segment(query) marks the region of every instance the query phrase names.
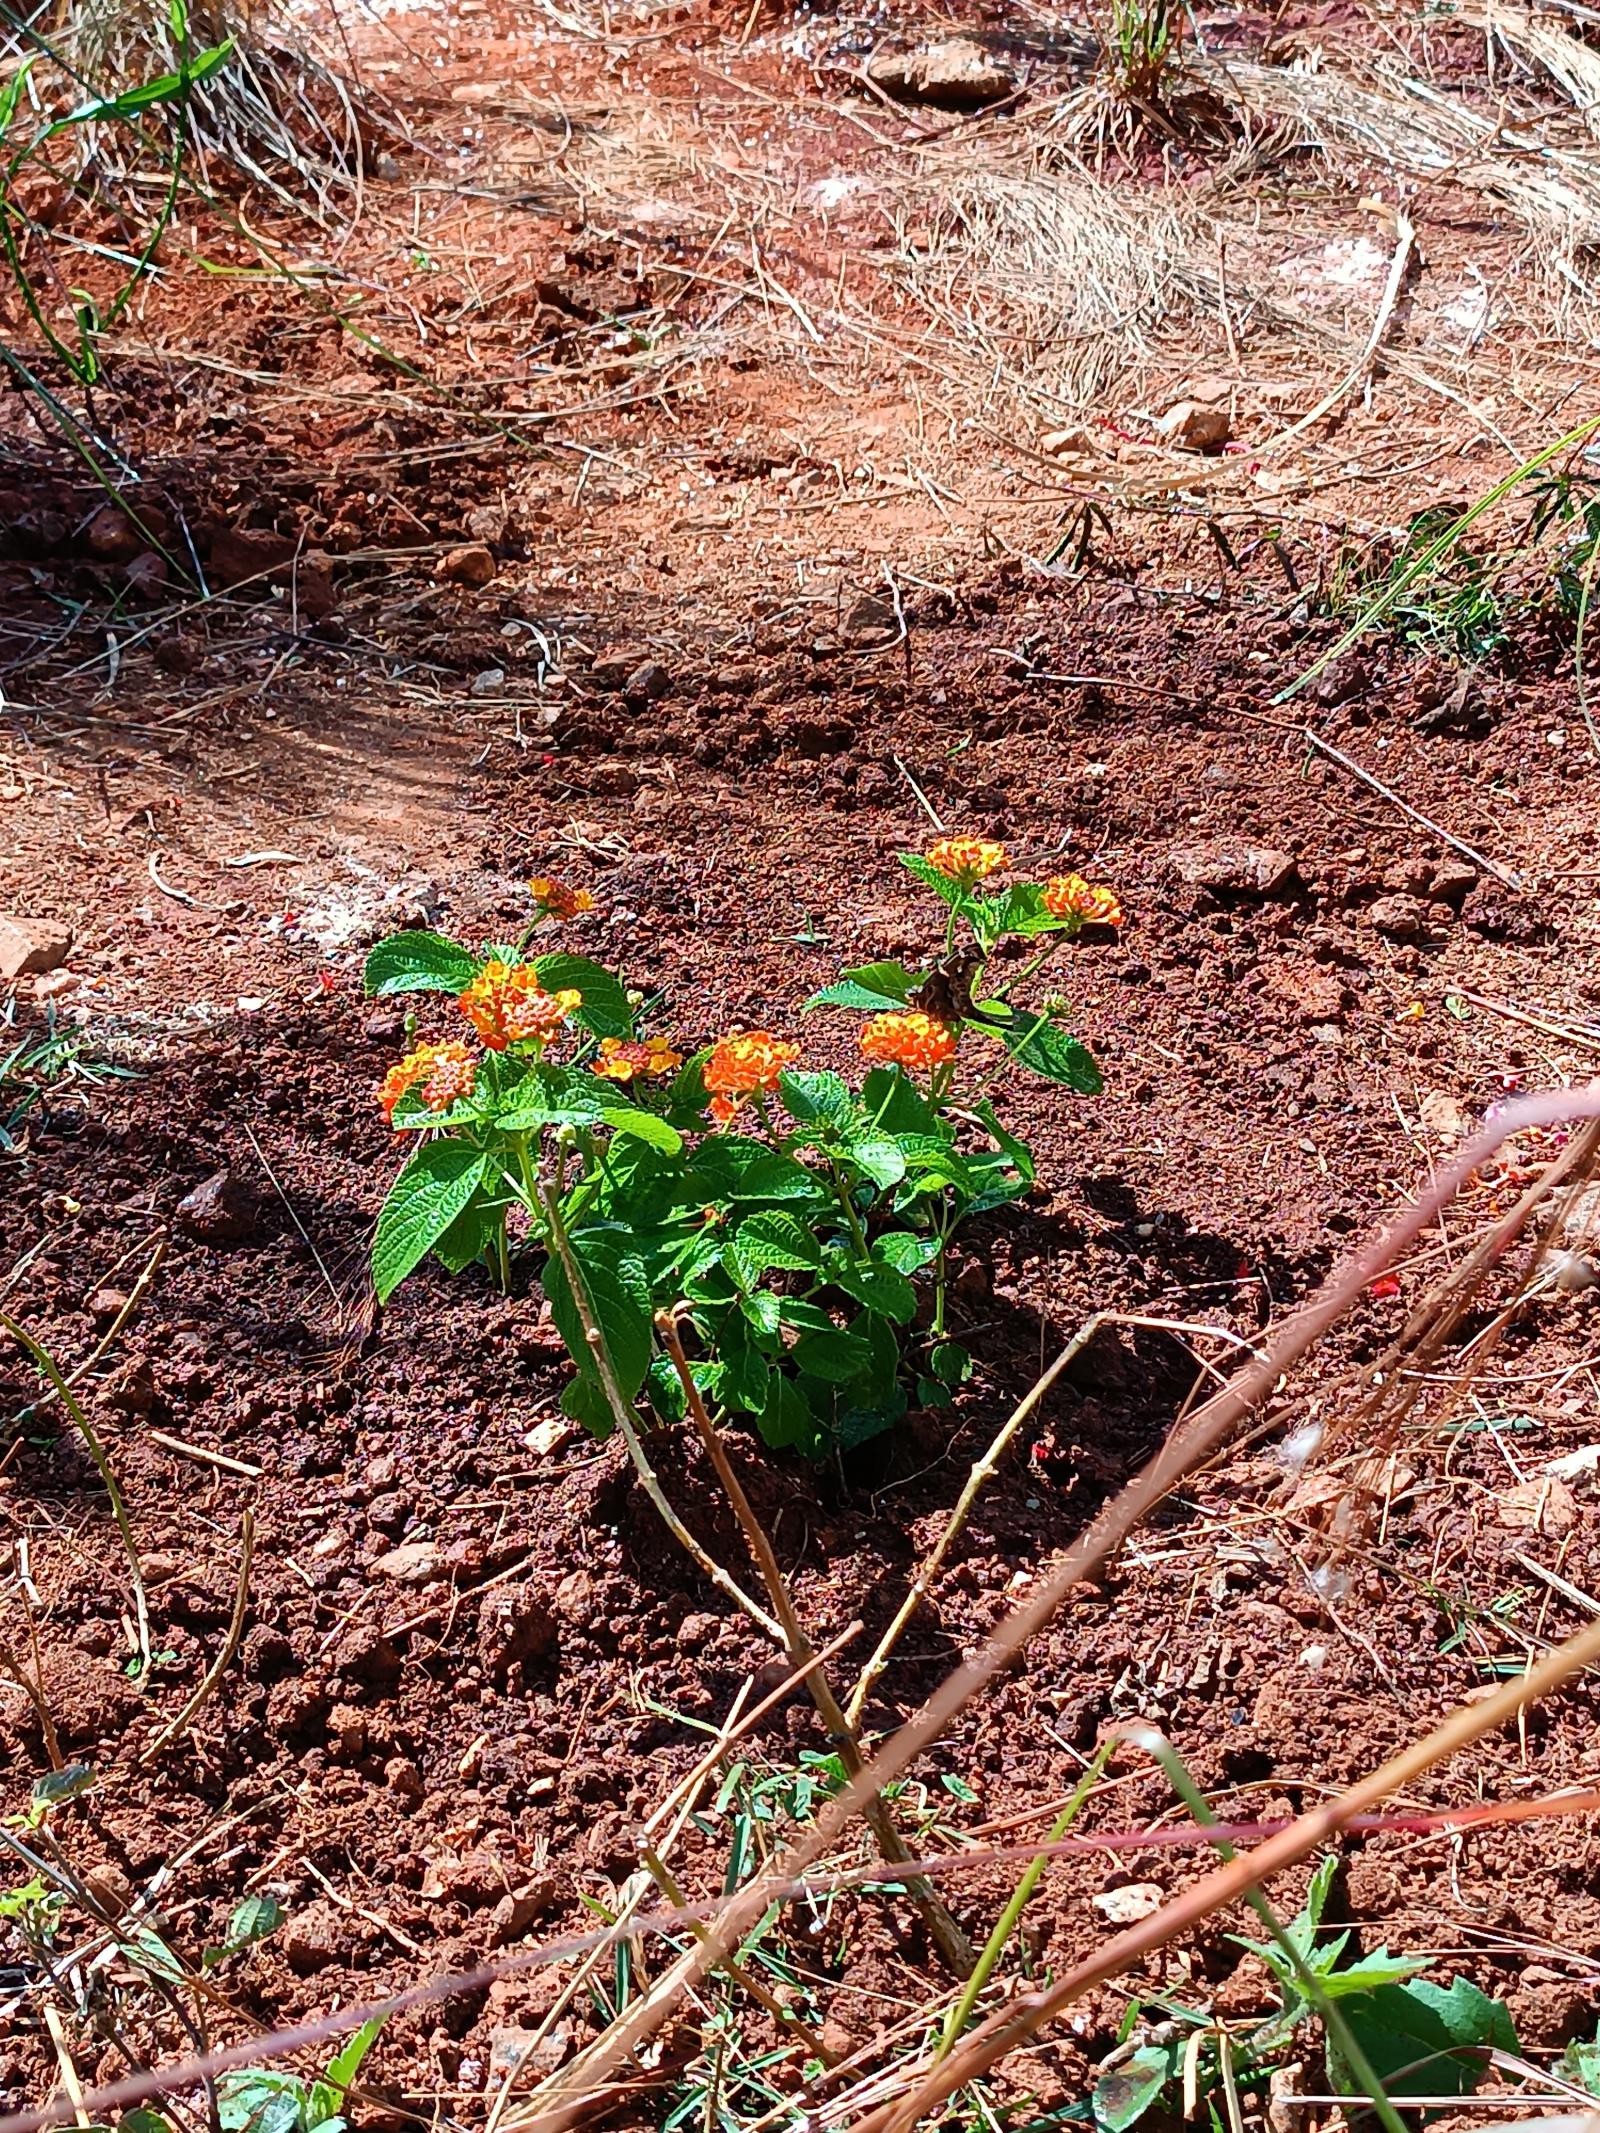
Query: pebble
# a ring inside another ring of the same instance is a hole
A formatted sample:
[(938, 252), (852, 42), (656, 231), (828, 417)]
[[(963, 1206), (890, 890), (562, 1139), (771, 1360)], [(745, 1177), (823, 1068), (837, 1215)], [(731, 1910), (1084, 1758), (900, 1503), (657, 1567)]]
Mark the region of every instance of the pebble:
[(0, 983), (9, 982), (19, 976), (51, 972), (64, 963), (71, 949), (73, 937), (70, 931), (49, 920), (8, 915), (0, 917)]
[(255, 1235), (261, 1220), (260, 1203), (252, 1187), (225, 1168), (211, 1175), (179, 1201), (175, 1216), (180, 1227), (195, 1240), (212, 1244), (244, 1241)]
[(496, 574), (496, 562), (491, 550), (480, 542), (452, 547), (439, 559), (435, 574), (442, 580), (471, 588), (482, 588), (491, 583)]

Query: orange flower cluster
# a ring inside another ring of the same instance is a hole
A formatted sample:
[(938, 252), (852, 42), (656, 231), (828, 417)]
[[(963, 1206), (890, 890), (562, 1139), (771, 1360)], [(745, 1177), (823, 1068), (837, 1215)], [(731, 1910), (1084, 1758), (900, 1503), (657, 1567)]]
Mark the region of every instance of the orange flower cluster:
[(547, 994), (530, 965), (509, 966), (497, 958), (490, 960), (458, 998), (458, 1003), (489, 1051), (501, 1052), (514, 1043), (530, 1039), (544, 1045), (557, 1035), (568, 1018), (581, 1005), (581, 993), (570, 988)]
[(911, 1072), (924, 1071), (929, 1073), (955, 1056), (957, 1048), (957, 1034), (948, 1024), (921, 1011), (883, 1013), (872, 1018), (860, 1033), (860, 1048), (868, 1058), (882, 1064), (896, 1064)]
[(1124, 922), (1124, 915), (1117, 893), (1107, 884), (1092, 884), (1075, 874), (1051, 878), (1043, 887), (1043, 900), (1048, 913), (1059, 919), (1076, 916), (1084, 922), (1120, 927)]
[(767, 1031), (733, 1031), (716, 1043), (703, 1064), (703, 1079), (712, 1097), (711, 1116), (719, 1123), (726, 1123), (735, 1115), (745, 1098), (753, 1094), (769, 1094), (776, 1091), (781, 1073), (801, 1057), (801, 1047), (793, 1042), (776, 1038)]
[(392, 1124), (394, 1111), (401, 1097), (414, 1088), (420, 1089), (421, 1100), (429, 1110), (442, 1113), (459, 1100), (471, 1094), (475, 1084), (475, 1063), (466, 1045), (456, 1040), (442, 1043), (423, 1042), (390, 1069), (377, 1093), (387, 1120)]
[(595, 908), (594, 896), (588, 890), (576, 888), (553, 878), (537, 877), (530, 881), (529, 886), (539, 916), (565, 923)]
[(600, 1076), (625, 1083), (637, 1078), (661, 1077), (673, 1072), (683, 1064), (683, 1055), (672, 1048), (665, 1039), (658, 1036), (638, 1041), (629, 1041), (608, 1037), (601, 1040), (598, 1059), (593, 1064), (593, 1071)]
[(961, 835), (939, 839), (925, 854), (927, 865), (964, 887), (970, 887), (1009, 866), (1008, 852), (1002, 844), (970, 836)]

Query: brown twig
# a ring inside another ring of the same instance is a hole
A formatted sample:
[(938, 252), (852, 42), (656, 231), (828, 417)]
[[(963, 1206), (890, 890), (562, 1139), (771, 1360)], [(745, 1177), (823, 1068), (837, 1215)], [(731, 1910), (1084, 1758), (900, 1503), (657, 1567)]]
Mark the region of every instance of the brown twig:
[[(677, 1373), (694, 1427), (711, 1459), (749, 1545), (781, 1628), (785, 1649), (794, 1666), (809, 1665), (805, 1684), (851, 1780), (864, 1768), (858, 1735), (837, 1699), (828, 1676), (801, 1621), (771, 1543), (735, 1471), (688, 1363), (674, 1317), (664, 1311), (656, 1313), (656, 1329)], [(969, 1942), (938, 1893), (926, 1881), (911, 1877), (906, 1884), (944, 1958), (958, 1977), (969, 1975), (975, 1958)], [(898, 1865), (914, 1857), (880, 1794), (863, 1813), (886, 1861)]]
[(240, 1574), (227, 1636), (217, 1658), (180, 1712), (155, 1738), (141, 1754), (141, 1766), (148, 1767), (161, 1752), (182, 1734), (215, 1691), (223, 1675), (237, 1653), (242, 1638), (248, 1603), (249, 1581), (253, 1556), (255, 1524), (253, 1513), (246, 1509), (242, 1520)]

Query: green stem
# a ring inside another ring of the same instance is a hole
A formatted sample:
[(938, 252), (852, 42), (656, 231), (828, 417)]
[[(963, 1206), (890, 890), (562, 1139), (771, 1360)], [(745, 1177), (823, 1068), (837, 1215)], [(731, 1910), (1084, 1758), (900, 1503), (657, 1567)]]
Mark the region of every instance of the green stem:
[[(1336, 2041), (1386, 2133), (1406, 2133), (1405, 2123), (1344, 2016), (1279, 1921), (1269, 1902), (1258, 1888), (1245, 1891), (1245, 1899), (1291, 1967), (1302, 1993), (1318, 2014), (1328, 2035)], [(1171, 1743), (1158, 1733), (1147, 1747), (1200, 1826), (1211, 1826), (1216, 1820), (1205, 1797)], [(1228, 1861), (1238, 1856), (1232, 1844), (1220, 1837), (1212, 1839), (1220, 1857)]]
[[(1049, 1862), (1047, 1850), (1031, 1860), (995, 1925), (962, 1992), (947, 2020), (934, 2056), (936, 2063), (945, 2057), (970, 2020), (979, 1997), (986, 1986)], [(1102, 1774), (1118, 1742), (1112, 1738), (1102, 1744), (1048, 1833), (1046, 1847), (1055, 1845), (1066, 1835)]]
[(139, 1682), (148, 1674), (151, 1662), (147, 1601), (138, 1553), (124, 1499), (103, 1444), (48, 1350), (28, 1331), (4, 1312), (0, 1312), (0, 1326), (22, 1346), (59, 1395), (89, 1452), (107, 1492), (130, 1569), (136, 1612), (140, 1658)]
[(833, 1159), (829, 1157), (829, 1164), (840, 1206), (850, 1230), (859, 1259), (863, 1262), (869, 1261), (870, 1253), (866, 1237), (847, 1184)]

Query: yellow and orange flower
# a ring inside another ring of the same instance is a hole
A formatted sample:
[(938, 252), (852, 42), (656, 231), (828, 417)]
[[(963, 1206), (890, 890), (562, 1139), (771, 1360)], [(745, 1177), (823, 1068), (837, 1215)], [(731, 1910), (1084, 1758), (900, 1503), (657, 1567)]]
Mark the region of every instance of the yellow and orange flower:
[(663, 1076), (673, 1072), (683, 1064), (683, 1055), (672, 1048), (664, 1038), (657, 1036), (638, 1041), (629, 1041), (608, 1037), (601, 1040), (598, 1059), (593, 1062), (593, 1071), (598, 1075), (620, 1082)]
[(394, 1110), (402, 1097), (415, 1087), (428, 1110), (441, 1113), (474, 1091), (476, 1067), (466, 1044), (453, 1040), (441, 1043), (422, 1042), (389, 1070), (377, 1094), (387, 1119), (392, 1125)]
[(529, 886), (539, 916), (565, 923), (580, 915), (595, 910), (595, 901), (591, 892), (548, 877), (536, 877), (530, 881)]
[(940, 839), (925, 854), (926, 864), (963, 887), (970, 887), (1007, 867), (1009, 863), (1008, 853), (1002, 844), (970, 836), (960, 835)]
[(509, 966), (498, 958), (491, 959), (458, 998), (458, 1004), (489, 1051), (503, 1051), (511, 1044), (527, 1040), (545, 1044), (558, 1035), (567, 1018), (581, 1005), (581, 993), (569, 988), (547, 994), (530, 965)]
[(887, 1012), (873, 1017), (860, 1032), (860, 1048), (868, 1058), (881, 1064), (896, 1064), (912, 1072), (930, 1072), (956, 1055), (958, 1034), (946, 1022), (917, 1010), (908, 1012)]
[(1120, 927), (1124, 922), (1124, 915), (1117, 892), (1106, 884), (1091, 884), (1078, 874), (1050, 878), (1043, 886), (1043, 899), (1046, 910), (1057, 919), (1076, 917), (1083, 922)]
[(802, 1056), (799, 1044), (777, 1038), (768, 1032), (734, 1030), (717, 1042), (705, 1060), (702, 1071), (705, 1084), (712, 1097), (711, 1116), (720, 1125), (730, 1121), (748, 1095), (775, 1093), (781, 1073)]

